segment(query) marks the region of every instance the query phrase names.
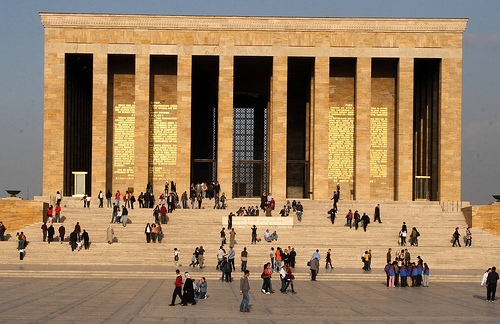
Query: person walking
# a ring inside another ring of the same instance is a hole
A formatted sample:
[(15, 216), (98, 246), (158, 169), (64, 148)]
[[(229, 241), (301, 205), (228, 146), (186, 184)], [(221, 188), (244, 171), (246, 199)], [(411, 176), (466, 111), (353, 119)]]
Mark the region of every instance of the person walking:
[(382, 223), (380, 217), (380, 204), (377, 204), (376, 208), (375, 206), (374, 217), (374, 222), (377, 222), (377, 219), (379, 223)]
[(249, 305), (249, 295), (251, 291), (248, 278), (250, 274), (250, 270), (245, 270), (243, 276), (240, 280), (240, 295), (243, 295), (242, 300), (240, 304), (240, 312), (250, 312)]
[(296, 211), (298, 221), (301, 222), (303, 213), (303, 207), (300, 202), (301, 201), (297, 202)]
[(365, 213), (363, 213), (363, 217), (362, 215), (361, 219), (363, 223), (363, 229), (365, 233), (367, 228), (367, 227), (370, 222), (370, 220), (369, 216)]
[(456, 227), (455, 232), (454, 231), (453, 236), (452, 247), (455, 247), (458, 242), (458, 247), (461, 247), (459, 237), (460, 239), (459, 227)]
[(497, 283), (499, 279), (499, 275), (496, 271), (496, 267), (494, 265), (491, 269), (491, 271), (488, 275), (486, 283), (487, 285), (487, 297), (486, 301), (493, 302), (495, 301), (495, 297), (497, 285)]
[(182, 276), (179, 269), (176, 269), (176, 278), (174, 284), (175, 288), (172, 296), (172, 300), (169, 306), (175, 306), (176, 297), (179, 296), (181, 303), (183, 302), (182, 293), (182, 284), (183, 284), (182, 280)]
[(326, 268), (327, 270), (329, 265), (332, 270), (334, 268), (332, 264), (331, 255), (331, 249), (328, 249), (326, 257), (326, 261), (325, 270)]

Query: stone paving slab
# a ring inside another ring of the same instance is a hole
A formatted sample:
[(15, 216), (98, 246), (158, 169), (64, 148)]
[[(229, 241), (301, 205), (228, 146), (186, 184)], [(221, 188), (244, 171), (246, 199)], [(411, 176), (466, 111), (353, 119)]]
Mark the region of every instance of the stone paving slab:
[[(208, 279), (208, 299), (199, 301), (196, 306), (168, 307), (173, 291), (173, 277), (167, 279), (59, 278), (56, 272), (53, 278), (14, 278), (0, 277), (1, 292), (0, 297), (0, 323), (7, 323), (135, 323), (313, 323), (412, 323), (432, 322), (447, 323), (475, 323), (496, 322), (500, 316), (500, 301), (491, 304), (484, 301), (486, 291), (476, 283), (431, 283), (429, 288), (388, 288), (381, 282), (354, 280), (350, 282), (320, 281), (295, 281), (296, 295), (278, 293), (267, 295), (258, 292), (262, 282), (257, 273), (252, 273), (250, 283), (252, 289), (250, 313), (242, 313), (238, 311), (241, 298), (239, 294), (239, 280), (228, 283)], [(278, 288), (276, 279), (274, 289)]]

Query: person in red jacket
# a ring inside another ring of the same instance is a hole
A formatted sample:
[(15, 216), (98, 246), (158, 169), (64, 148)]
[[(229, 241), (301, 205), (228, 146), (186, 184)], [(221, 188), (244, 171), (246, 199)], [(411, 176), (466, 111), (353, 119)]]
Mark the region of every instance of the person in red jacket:
[(174, 283), (175, 287), (172, 297), (172, 300), (169, 306), (175, 306), (175, 302), (177, 295), (181, 299), (181, 303), (183, 302), (182, 295), (182, 277), (179, 269), (176, 269), (176, 279)]
[(60, 217), (61, 211), (61, 207), (60, 205), (56, 205), (55, 210), (55, 221), (56, 223), (60, 223), (61, 222)]

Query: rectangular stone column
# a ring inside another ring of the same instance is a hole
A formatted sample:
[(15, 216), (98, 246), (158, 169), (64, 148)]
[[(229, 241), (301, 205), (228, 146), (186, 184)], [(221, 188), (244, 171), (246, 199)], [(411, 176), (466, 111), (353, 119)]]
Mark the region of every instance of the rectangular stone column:
[(399, 64), (397, 86), (397, 90), (398, 96), (397, 100), (396, 123), (396, 132), (397, 132), (395, 153), (396, 161), (396, 185), (395, 200), (402, 201), (411, 201), (413, 197), (413, 121), (414, 71), (414, 57), (405, 57), (399, 59)]
[(311, 110), (311, 155), (311, 171), (310, 175), (311, 179), (311, 190), (313, 193), (311, 199), (329, 199), (328, 184), (328, 166), (329, 162), (328, 145), (329, 140), (328, 133), (328, 119), (330, 106), (329, 99), (329, 80), (330, 58), (321, 56), (315, 58), (314, 84), (314, 105)]
[(273, 59), (273, 66), (271, 102), (269, 114), (269, 177), (270, 181), (268, 189), (275, 199), (281, 200), (286, 199), (286, 186), (287, 132), (287, 76), (288, 64), (286, 56), (275, 56)]
[(234, 56), (219, 56), (219, 82), (218, 105), (217, 138), (217, 179), (221, 185), (221, 189), (226, 195), (226, 197), (231, 198), (233, 190), (232, 172), (233, 150), (233, 103), (234, 73)]
[(176, 174), (172, 175), (177, 185), (177, 192), (181, 193), (190, 189), (191, 153), (191, 97), (192, 79), (191, 75), (192, 71), (192, 56), (187, 54), (178, 55), (177, 78), (177, 99), (178, 109), (177, 113), (178, 121), (178, 128), (177, 163)]
[[(63, 194), (64, 172), (64, 133), (65, 129), (64, 116), (64, 98), (65, 52), (48, 52), (46, 45), (44, 56), (44, 131), (43, 158), (43, 181), (42, 196), (55, 195), (58, 190)], [(51, 39), (50, 32), (46, 30), (45, 40)]]
[[(134, 183), (133, 183), (135, 195), (139, 195), (150, 179), (148, 179), (149, 165), (149, 131), (150, 81), (150, 57), (149, 53), (143, 53), (135, 55), (135, 128), (134, 151)], [(152, 187), (157, 191), (164, 188), (158, 188)]]
[(461, 201), (461, 134), (462, 112), (462, 60), (460, 55), (456, 58), (443, 58), (441, 64), (440, 89), (440, 103), (439, 126), (440, 132), (439, 137), (440, 141), (439, 156), (439, 201)]
[(107, 162), (112, 163), (112, 157), (107, 155), (107, 108), (108, 58), (107, 53), (103, 52), (93, 53), (93, 69), (92, 112), (92, 177), (91, 181), (92, 185), (92, 191), (91, 195), (96, 199), (100, 189), (105, 196), (107, 189), (111, 189), (111, 183), (106, 186), (106, 170)]
[(356, 67), (355, 100), (356, 104), (355, 117), (355, 134), (354, 138), (355, 142), (355, 173), (354, 177), (355, 181), (354, 187), (355, 193), (355, 200), (370, 200), (370, 125), (371, 103), (371, 57), (358, 57)]

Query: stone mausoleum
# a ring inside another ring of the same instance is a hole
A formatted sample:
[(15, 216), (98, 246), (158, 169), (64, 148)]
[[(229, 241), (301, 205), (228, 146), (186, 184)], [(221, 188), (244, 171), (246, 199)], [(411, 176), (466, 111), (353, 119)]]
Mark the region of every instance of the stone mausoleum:
[(155, 194), (163, 191), (166, 180), (176, 182), (178, 193), (189, 189), (190, 183), (219, 181), (228, 197), (254, 197), (270, 191), (275, 198), (329, 199), (339, 182), (342, 199), (400, 201), (418, 200), (461, 201), (462, 38), (468, 19), (327, 18), (186, 16), (40, 13), (45, 33), (44, 62), (44, 129), (43, 196), (54, 195), (57, 190), (67, 196), (85, 192), (95, 197), (99, 191), (134, 190), (137, 195), (151, 182)]

